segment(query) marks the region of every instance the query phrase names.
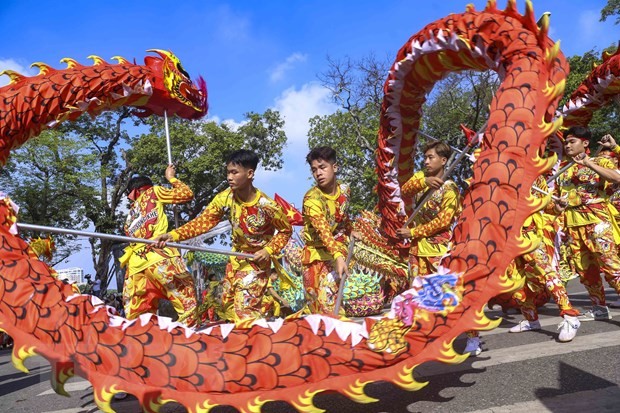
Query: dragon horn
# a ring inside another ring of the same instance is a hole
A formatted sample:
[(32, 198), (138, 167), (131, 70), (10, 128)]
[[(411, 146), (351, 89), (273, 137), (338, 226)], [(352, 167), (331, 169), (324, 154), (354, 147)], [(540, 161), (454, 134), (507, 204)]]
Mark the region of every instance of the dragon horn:
[(164, 59), (168, 58), (169, 59), (173, 59), (176, 57), (171, 53), (173, 52), (163, 50), (161, 49), (148, 49), (147, 52), (153, 52), (158, 54)]

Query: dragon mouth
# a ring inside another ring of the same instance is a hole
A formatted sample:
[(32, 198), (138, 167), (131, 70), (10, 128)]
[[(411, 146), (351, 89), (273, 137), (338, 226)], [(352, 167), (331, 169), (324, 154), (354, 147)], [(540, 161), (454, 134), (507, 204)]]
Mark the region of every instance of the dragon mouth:
[(177, 89), (179, 96), (183, 97), (183, 102), (194, 109), (198, 111), (204, 111), (204, 99), (201, 93), (195, 91), (197, 90), (191, 85), (184, 81), (179, 84)]

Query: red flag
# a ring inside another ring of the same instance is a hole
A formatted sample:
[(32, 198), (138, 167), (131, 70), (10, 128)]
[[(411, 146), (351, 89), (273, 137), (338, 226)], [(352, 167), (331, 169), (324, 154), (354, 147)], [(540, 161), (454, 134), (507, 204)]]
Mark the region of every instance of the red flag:
[(279, 204), (282, 208), (286, 214), (291, 225), (298, 226), (303, 226), (303, 217), (300, 211), (290, 204), (283, 198), (276, 193), (274, 197), (275, 202)]
[[(470, 129), (463, 124), (459, 124), (462, 131), (466, 138), (468, 145), (472, 146), (478, 143), (480, 138), (477, 135), (476, 131)], [(474, 139), (478, 139), (478, 141), (473, 141)]]

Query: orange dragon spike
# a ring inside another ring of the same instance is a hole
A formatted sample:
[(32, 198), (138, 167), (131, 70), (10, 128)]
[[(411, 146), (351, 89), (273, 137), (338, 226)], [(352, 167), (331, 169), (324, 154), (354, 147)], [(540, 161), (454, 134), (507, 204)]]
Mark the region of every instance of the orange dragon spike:
[(98, 56), (94, 55), (91, 55), (86, 58), (91, 59), (94, 61), (93, 66), (95, 66), (106, 65), (107, 63), (105, 60)]
[(120, 64), (125, 64), (129, 63), (126, 59), (120, 56), (114, 56), (110, 59), (115, 60)]
[(528, 23), (527, 24), (528, 26), (533, 28), (537, 26), (536, 21), (533, 4), (532, 4), (531, 0), (526, 0), (525, 16), (524, 14), (524, 16)]
[(497, 7), (497, 3), (496, 0), (488, 0), (486, 4), (485, 11), (489, 12), (493, 12), (498, 11)]
[(48, 65), (44, 63), (40, 62), (34, 62), (36, 63), (32, 63), (30, 67), (35, 67), (39, 69), (39, 71), (38, 75), (46, 75), (53, 71), (55, 71), (55, 69)]
[(62, 59), (59, 62), (67, 64), (67, 68), (70, 69), (80, 68), (84, 66), (82, 65), (75, 60), (71, 58), (66, 57)]
[(14, 84), (26, 78), (25, 76), (15, 71), (11, 70), (4, 70), (0, 72), (0, 76), (4, 75), (9, 76), (10, 79), (9, 84)]

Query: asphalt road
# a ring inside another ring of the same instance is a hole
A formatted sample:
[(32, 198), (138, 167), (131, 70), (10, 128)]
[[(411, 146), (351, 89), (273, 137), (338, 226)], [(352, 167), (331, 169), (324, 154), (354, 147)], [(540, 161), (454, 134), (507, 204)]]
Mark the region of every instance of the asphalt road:
[[(508, 334), (506, 330), (522, 318), (518, 314), (509, 315), (496, 330), (482, 333), (483, 353), (477, 357), (471, 357), (460, 365), (446, 365), (439, 363), (428, 363), (419, 367), (414, 373), (418, 381), (429, 381), (428, 385), (418, 392), (407, 392), (387, 383), (372, 384), (366, 387), (366, 392), (381, 401), (365, 405), (356, 404), (337, 394), (322, 394), (315, 396), (315, 405), (328, 412), (344, 413), (385, 412), (524, 412), (620, 412), (620, 310), (612, 310), (613, 320), (583, 322), (576, 339), (569, 343), (556, 342), (556, 327), (561, 320), (555, 305), (547, 304), (541, 311), (542, 331), (517, 334)], [(99, 411), (94, 403), (89, 383), (80, 378), (73, 378), (66, 387), (73, 397), (68, 398), (55, 394), (49, 385), (50, 367), (42, 358), (32, 358), (26, 363), (32, 373), (24, 375), (11, 365), (10, 350), (0, 350), (0, 412), (21, 413), (93, 413)], [(580, 309), (590, 304), (578, 282), (569, 283), (570, 300)], [(113, 408), (120, 413), (141, 412), (138, 402), (130, 396), (122, 401), (114, 401)], [(282, 403), (267, 403), (262, 412), (295, 412), (289, 405)], [(162, 409), (162, 413), (179, 413), (187, 411), (180, 405), (168, 404)], [(233, 408), (215, 407), (210, 413), (235, 412)], [(464, 347), (465, 337), (456, 342), (457, 350)], [(612, 301), (617, 298), (608, 289), (608, 295)], [(499, 315), (498, 311), (489, 315)]]

